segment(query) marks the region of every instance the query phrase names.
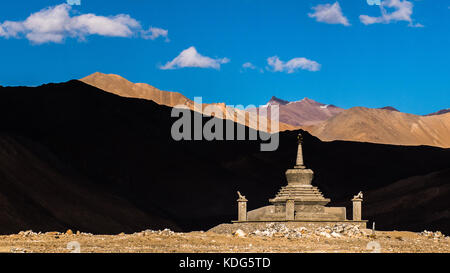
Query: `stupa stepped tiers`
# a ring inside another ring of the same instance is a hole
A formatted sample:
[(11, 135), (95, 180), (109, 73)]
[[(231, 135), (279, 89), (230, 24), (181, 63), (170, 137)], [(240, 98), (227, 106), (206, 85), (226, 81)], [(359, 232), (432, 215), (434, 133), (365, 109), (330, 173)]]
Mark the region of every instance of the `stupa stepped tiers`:
[(286, 222), (286, 224), (298, 226), (312, 226), (331, 225), (341, 223), (348, 223), (360, 226), (365, 229), (367, 221), (361, 220), (362, 210), (362, 194), (361, 192), (352, 199), (353, 203), (353, 220), (346, 220), (346, 207), (329, 207), (325, 206), (330, 202), (330, 199), (324, 197), (320, 190), (312, 184), (314, 173), (311, 169), (306, 168), (303, 161), (302, 138), (301, 134), (298, 135), (298, 146), (296, 164), (293, 168), (286, 171), (286, 175), (287, 185), (282, 187), (275, 196), (275, 197), (269, 200), (270, 205), (253, 210), (247, 213), (246, 209), (247, 205), (247, 199), (239, 193), (238, 206), (238, 221), (233, 221), (234, 224), (255, 226), (272, 222)]

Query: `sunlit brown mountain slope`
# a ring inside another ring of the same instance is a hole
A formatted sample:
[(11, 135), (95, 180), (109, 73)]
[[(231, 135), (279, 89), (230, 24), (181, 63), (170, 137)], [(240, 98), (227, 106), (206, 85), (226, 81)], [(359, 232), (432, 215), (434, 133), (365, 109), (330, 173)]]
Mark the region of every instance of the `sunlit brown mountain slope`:
[(186, 105), (193, 108), (193, 101), (187, 98), (183, 95), (177, 92), (162, 91), (148, 84), (142, 83), (133, 83), (120, 76), (112, 74), (105, 74), (97, 72), (80, 80), (86, 83), (108, 92), (124, 97), (139, 98), (151, 100), (159, 104), (173, 107), (176, 105)]
[(360, 107), (356, 107), (345, 111), (338, 115), (318, 125), (305, 128), (314, 135), (325, 141), (338, 140), (344, 140), (403, 145), (426, 145), (442, 147), (450, 147), (450, 113), (440, 115), (426, 116), (421, 116), (399, 112), (380, 109), (372, 109)]
[[(140, 98), (150, 100), (162, 105), (173, 107), (179, 105), (186, 105), (190, 110), (200, 111), (200, 109), (194, 109), (194, 102), (180, 93), (176, 92), (162, 91), (148, 84), (142, 83), (133, 83), (120, 76), (112, 74), (105, 74), (97, 72), (80, 80), (83, 82), (103, 90), (123, 97)], [(259, 120), (255, 113), (251, 114), (245, 111), (227, 106), (223, 103), (216, 103), (212, 104), (203, 104), (203, 109), (212, 105), (217, 106), (217, 111), (221, 112), (223, 118), (230, 119), (238, 122), (255, 129), (259, 126)], [(295, 128), (297, 127), (279, 122), (279, 129), (280, 131), (297, 129)], [(267, 121), (269, 131), (278, 131), (276, 130), (272, 130), (270, 120)], [(213, 114), (211, 115), (218, 116), (218, 114)], [(262, 130), (265, 131), (263, 126)]]

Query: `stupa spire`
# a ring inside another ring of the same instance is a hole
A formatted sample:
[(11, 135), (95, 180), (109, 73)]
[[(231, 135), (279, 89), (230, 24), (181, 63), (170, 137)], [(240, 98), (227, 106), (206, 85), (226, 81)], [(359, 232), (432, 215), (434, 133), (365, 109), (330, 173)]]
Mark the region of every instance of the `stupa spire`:
[(305, 169), (303, 158), (303, 152), (302, 148), (303, 138), (301, 134), (302, 133), (299, 133), (297, 138), (298, 140), (298, 148), (297, 155), (296, 164), (294, 168), (299, 169)]

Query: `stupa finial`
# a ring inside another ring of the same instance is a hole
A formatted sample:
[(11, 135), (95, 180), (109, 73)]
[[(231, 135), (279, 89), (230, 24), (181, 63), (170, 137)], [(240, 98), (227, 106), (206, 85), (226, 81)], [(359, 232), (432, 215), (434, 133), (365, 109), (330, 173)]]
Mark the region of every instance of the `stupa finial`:
[(299, 133), (297, 137), (298, 141), (299, 144), (303, 143), (303, 137), (301, 133)]

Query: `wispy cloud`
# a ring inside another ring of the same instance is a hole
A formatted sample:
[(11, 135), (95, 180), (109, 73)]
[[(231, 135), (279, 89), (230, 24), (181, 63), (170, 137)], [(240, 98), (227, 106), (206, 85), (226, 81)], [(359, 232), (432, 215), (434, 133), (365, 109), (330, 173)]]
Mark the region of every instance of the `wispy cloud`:
[[(143, 39), (148, 32), (142, 32), (142, 27), (138, 21), (126, 14), (121, 14), (113, 16), (99, 16), (91, 13), (71, 16), (72, 5), (62, 4), (55, 6), (46, 8), (32, 14), (23, 21), (5, 21), (0, 24), (0, 37), (7, 38), (25, 38), (35, 44), (49, 43), (50, 42), (59, 43), (63, 42), (65, 38), (70, 37), (83, 40), (90, 35), (96, 35), (112, 37), (129, 37), (136, 36), (140, 33), (143, 33)], [(165, 36), (160, 32), (152, 32), (149, 37), (156, 38), (160, 36), (168, 37), (166, 32)]]
[(261, 68), (257, 66), (250, 62), (245, 62), (242, 66), (240, 70), (241, 73), (251, 70), (256, 70), (260, 72), (260, 73), (264, 73), (264, 70)]
[(158, 38), (159, 37), (165, 37), (167, 43), (169, 41), (168, 36), (168, 30), (162, 29), (163, 28), (150, 27), (148, 30), (144, 31), (142, 31), (142, 37), (145, 39), (149, 39), (154, 40)]
[(272, 71), (278, 72), (282, 72), (293, 73), (298, 70), (319, 71), (321, 67), (321, 65), (315, 61), (310, 60), (302, 57), (300, 58), (294, 58), (286, 62), (281, 61), (277, 56), (267, 58), (267, 62)]
[(171, 69), (176, 69), (188, 67), (211, 68), (219, 70), (221, 65), (231, 61), (227, 58), (221, 58), (215, 59), (202, 55), (198, 53), (195, 47), (192, 46), (187, 49), (183, 50), (180, 54), (171, 61), (160, 67), (160, 69), (166, 70)]
[(309, 13), (308, 16), (312, 18), (316, 18), (316, 21), (331, 24), (341, 24), (345, 26), (350, 26), (350, 24), (348, 20), (343, 14), (340, 6), (338, 2), (333, 3), (335, 4), (328, 4), (318, 5), (312, 8), (314, 11), (313, 13)]
[(81, 5), (81, 0), (67, 0), (67, 2), (66, 0), (67, 4), (72, 5)]
[(256, 66), (254, 65), (250, 62), (247, 62), (243, 64), (242, 67), (242, 68), (247, 69), (256, 69)]
[[(400, 21), (404, 21), (409, 22), (409, 27), (425, 27), (419, 23), (413, 23), (413, 19), (411, 17), (413, 13), (413, 3), (409, 1), (405, 0), (386, 0), (381, 2), (380, 8), (381, 12), (381, 16), (377, 17), (373, 17), (366, 15), (360, 15), (360, 20), (363, 24), (367, 25), (379, 23), (389, 24), (390, 23)], [(395, 9), (391, 12), (388, 12), (386, 8)]]

